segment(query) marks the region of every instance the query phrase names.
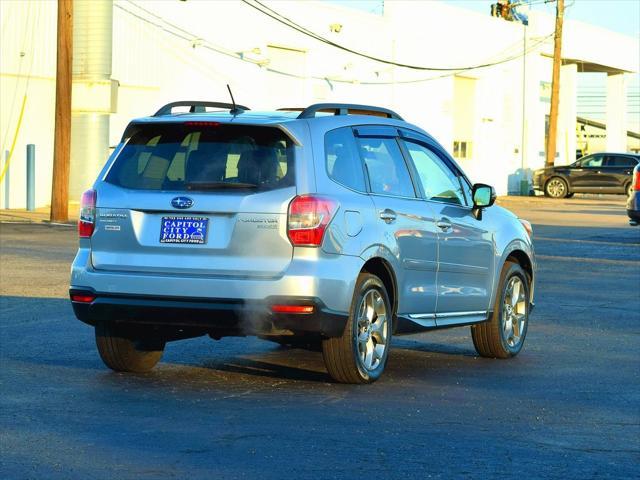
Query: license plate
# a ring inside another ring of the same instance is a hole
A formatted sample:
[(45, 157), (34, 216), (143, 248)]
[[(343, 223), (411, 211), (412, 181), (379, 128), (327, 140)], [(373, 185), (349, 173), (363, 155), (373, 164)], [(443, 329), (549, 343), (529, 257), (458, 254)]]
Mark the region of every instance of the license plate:
[(208, 231), (208, 227), (209, 219), (204, 217), (192, 217), (172, 216), (170, 217), (162, 217), (160, 236), (160, 243), (200, 244), (206, 243)]

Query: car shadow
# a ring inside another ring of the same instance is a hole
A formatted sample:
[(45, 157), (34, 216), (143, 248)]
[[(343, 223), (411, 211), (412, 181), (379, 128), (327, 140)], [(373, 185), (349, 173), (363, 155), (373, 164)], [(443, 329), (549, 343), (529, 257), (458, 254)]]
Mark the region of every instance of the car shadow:
[[(68, 299), (34, 297), (0, 296), (0, 308), (3, 318), (2, 327), (3, 347), (0, 353), (1, 359), (17, 362), (23, 365), (50, 366), (52, 375), (98, 375), (105, 368), (99, 358), (93, 338), (92, 328), (74, 318)], [(245, 339), (231, 339), (218, 349), (219, 355), (209, 356), (206, 349), (208, 339), (194, 339), (198, 346), (180, 342), (170, 343), (158, 370), (148, 374), (132, 375), (139, 379), (152, 379), (158, 375), (172, 378), (178, 383), (182, 377), (187, 382), (208, 382), (206, 371), (215, 372), (217, 377), (232, 375), (299, 382), (331, 383), (331, 379), (325, 369), (321, 352), (306, 349), (282, 346), (253, 338)], [(391, 355), (398, 358), (426, 354), (425, 359), (430, 355), (456, 356), (462, 359), (476, 356), (473, 349), (418, 340), (411, 336), (394, 338)], [(409, 361), (395, 362), (394, 370), (402, 375), (404, 371), (413, 368)], [(42, 331), (48, 331), (46, 346), (42, 341)], [(20, 342), (8, 343), (6, 339), (20, 337)], [(122, 381), (122, 375), (114, 374), (111, 380)]]
[(477, 353), (473, 349), (465, 348), (454, 345), (426, 342), (419, 340), (410, 340), (411, 337), (398, 337), (393, 340), (392, 350), (403, 350), (413, 352), (419, 352), (433, 354), (462, 356), (469, 357), (478, 357)]
[[(315, 352), (298, 351), (296, 352), (284, 352), (272, 361), (267, 358), (261, 359), (238, 357), (224, 361), (212, 360), (208, 360), (197, 366), (221, 373), (230, 373), (255, 377), (263, 377), (271, 379), (279, 379), (297, 381), (329, 383), (331, 379), (328, 373), (295, 365), (297, 360), (305, 360), (305, 363), (311, 363), (313, 364), (320, 363), (315, 367), (322, 368), (320, 358), (312, 359), (313, 361), (309, 362), (308, 354), (319, 358), (319, 354)], [(293, 364), (282, 363), (285, 361)]]

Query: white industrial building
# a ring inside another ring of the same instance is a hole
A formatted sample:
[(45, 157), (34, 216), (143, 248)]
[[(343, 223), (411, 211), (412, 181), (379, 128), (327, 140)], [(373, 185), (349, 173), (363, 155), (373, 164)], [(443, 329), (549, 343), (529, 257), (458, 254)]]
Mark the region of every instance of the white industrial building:
[[(321, 1), (266, 1), (252, 5), (241, 1), (194, 1), (74, 0), (74, 77), (70, 195), (75, 199), (89, 186), (130, 119), (151, 114), (165, 103), (179, 99), (228, 101), (227, 84), (231, 85), (237, 102), (255, 109), (302, 106), (317, 102), (336, 101), (387, 106), (432, 133), (459, 161), (472, 180), (493, 184), (500, 194), (517, 191), (529, 172), (544, 163), (546, 117), (549, 113), (554, 17), (531, 11), (527, 26), (433, 1), (386, 1), (382, 16)], [(0, 132), (3, 150), (10, 150), (16, 138), (10, 169), (10, 208), (25, 208), (25, 145), (36, 144), (36, 207), (50, 203), (54, 124), (56, 41), (56, 2), (48, 0), (2, 0), (0, 6), (2, 29), (0, 61)], [(606, 150), (626, 151), (628, 123), (626, 95), (628, 80), (640, 70), (639, 40), (568, 19), (564, 27), (559, 121), (556, 164), (572, 163), (576, 150), (576, 83), (581, 71), (607, 74)], [(280, 15), (329, 41), (323, 42), (269, 17), (258, 9)], [(419, 70), (382, 63), (337, 48), (328, 42), (395, 63), (428, 67), (434, 70)], [(6, 207), (4, 194), (0, 194), (0, 206)]]

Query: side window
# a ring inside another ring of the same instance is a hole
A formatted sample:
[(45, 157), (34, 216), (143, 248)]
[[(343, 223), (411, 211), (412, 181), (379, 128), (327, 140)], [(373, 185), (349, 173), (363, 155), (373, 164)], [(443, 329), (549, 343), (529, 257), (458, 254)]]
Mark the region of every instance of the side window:
[(587, 168), (594, 168), (601, 167), (603, 164), (603, 159), (604, 159), (602, 155), (595, 155), (591, 157), (582, 161), (581, 166)]
[(634, 167), (637, 163), (635, 160), (629, 157), (621, 156), (607, 156), (605, 164), (610, 167)]
[(358, 191), (366, 191), (362, 166), (353, 135), (353, 133), (350, 127), (345, 127), (327, 132), (325, 136), (325, 159), (326, 167), (329, 177), (338, 183)]
[(460, 180), (456, 174), (433, 152), (429, 149), (419, 144), (408, 141), (404, 141), (417, 171), (426, 199), (440, 201), (460, 205), (466, 205), (465, 198)]
[(395, 138), (372, 138), (356, 138), (360, 154), (365, 164), (368, 174), (372, 193), (410, 197), (416, 197), (410, 175), (398, 144)]

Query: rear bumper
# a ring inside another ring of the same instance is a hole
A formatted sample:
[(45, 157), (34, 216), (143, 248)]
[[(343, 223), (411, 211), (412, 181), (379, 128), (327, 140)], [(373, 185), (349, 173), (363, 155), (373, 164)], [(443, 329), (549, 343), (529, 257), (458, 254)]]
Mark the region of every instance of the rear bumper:
[[(72, 301), (73, 310), (78, 319), (91, 325), (101, 321), (110, 321), (131, 324), (165, 327), (197, 329), (215, 336), (246, 335), (264, 335), (319, 334), (329, 337), (339, 336), (343, 332), (348, 316), (330, 309), (318, 298), (306, 297), (269, 297), (262, 301), (243, 301), (235, 299), (172, 298), (168, 297), (133, 295), (116, 295), (85, 289), (72, 289), (70, 295), (90, 295), (96, 298), (89, 303)], [(298, 305), (313, 306), (313, 313), (289, 314), (272, 313), (271, 305)]]
[(307, 253), (301, 248), (281, 275), (267, 278), (253, 277), (235, 277), (169, 274), (138, 272), (97, 270), (92, 267), (89, 248), (79, 248), (71, 269), (70, 288), (98, 292), (115, 296), (147, 297), (185, 299), (193, 298), (206, 299), (230, 299), (249, 303), (260, 302), (265, 303), (267, 299), (276, 297), (289, 298), (316, 298), (321, 300), (328, 309), (346, 314), (349, 310), (356, 279), (364, 263), (361, 257), (325, 254), (315, 249)]

